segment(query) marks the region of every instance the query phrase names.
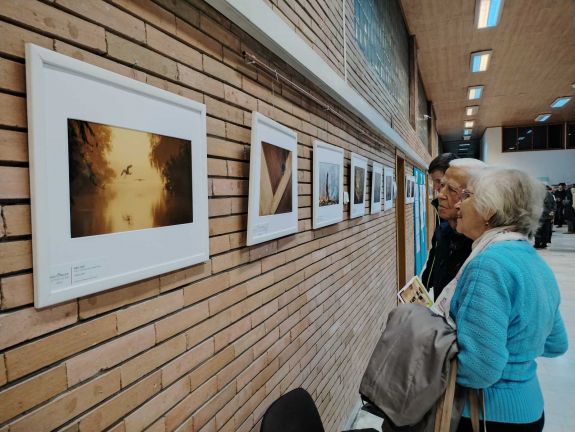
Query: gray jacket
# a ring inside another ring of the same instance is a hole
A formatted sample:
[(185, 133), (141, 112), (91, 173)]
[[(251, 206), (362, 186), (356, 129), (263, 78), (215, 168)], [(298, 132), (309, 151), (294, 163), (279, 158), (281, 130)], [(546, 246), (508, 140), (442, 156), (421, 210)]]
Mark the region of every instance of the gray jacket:
[[(361, 395), (385, 413), (384, 431), (406, 430), (415, 431), (433, 431), (434, 423), (434, 406), (446, 389), (451, 361), (457, 354), (456, 331), (449, 326), (442, 317), (432, 314), (428, 308), (418, 305), (400, 305), (389, 314), (386, 327), (372, 355), (360, 386)], [(457, 392), (456, 399), (461, 398), (461, 392)], [(457, 404), (462, 405), (464, 397)], [(461, 406), (453, 412), (461, 411)]]

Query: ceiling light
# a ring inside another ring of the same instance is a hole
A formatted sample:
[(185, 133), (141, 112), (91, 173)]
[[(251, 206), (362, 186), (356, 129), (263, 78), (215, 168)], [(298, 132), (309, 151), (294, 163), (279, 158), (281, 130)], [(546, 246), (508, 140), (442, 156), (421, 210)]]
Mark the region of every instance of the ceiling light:
[(480, 106), (469, 106), (467, 107), (466, 108), (466, 116), (471, 116), (477, 114), (479, 107)]
[(464, 123), (464, 127), (467, 128), (473, 128), (474, 122), (475, 121), (465, 121)]
[(571, 84), (572, 88), (575, 88), (575, 82)]
[(463, 139), (466, 140), (470, 140), (471, 137), (469, 136), (463, 136)]
[(472, 72), (481, 72), (486, 71), (489, 65), (491, 55), (492, 51), (491, 50), (487, 51), (476, 52), (471, 54), (471, 59), (470, 66)]
[(544, 122), (548, 120), (550, 118), (551, 114), (547, 113), (543, 114), (541, 114), (536, 117), (535, 120), (535, 121), (540, 122)]
[(570, 96), (566, 96), (564, 97), (560, 97), (556, 99), (555, 100), (551, 105), (552, 108), (560, 108), (567, 104), (571, 99), (571, 97)]
[(466, 147), (470, 146), (470, 143), (461, 143), (460, 142), (459, 147)]
[(467, 135), (471, 135), (472, 131), (472, 129), (464, 129), (464, 136)]
[(503, 4), (503, 0), (476, 0), (475, 25), (479, 29), (494, 27), (497, 25), (500, 17)]
[(480, 99), (482, 94), (483, 86), (474, 86), (468, 88), (468, 99), (471, 100)]

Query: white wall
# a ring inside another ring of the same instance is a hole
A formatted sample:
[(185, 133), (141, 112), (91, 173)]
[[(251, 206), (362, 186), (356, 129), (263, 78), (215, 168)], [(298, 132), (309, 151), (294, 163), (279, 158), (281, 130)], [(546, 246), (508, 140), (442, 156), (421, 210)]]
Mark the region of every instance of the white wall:
[(509, 152), (502, 153), (502, 127), (495, 127), (486, 129), (480, 143), (480, 158), (488, 164), (498, 166), (503, 166), (520, 169), (527, 172), (537, 178), (548, 178), (551, 184), (555, 184), (560, 182), (575, 183), (575, 149), (539, 151)]

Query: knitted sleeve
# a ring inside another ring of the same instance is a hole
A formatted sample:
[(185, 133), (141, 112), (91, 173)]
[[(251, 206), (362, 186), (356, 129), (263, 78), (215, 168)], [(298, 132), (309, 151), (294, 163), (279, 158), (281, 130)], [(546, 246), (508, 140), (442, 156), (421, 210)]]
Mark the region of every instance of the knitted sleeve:
[(509, 354), (506, 344), (511, 311), (511, 300), (500, 263), (483, 255), (479, 256), (469, 263), (458, 283), (457, 290), (461, 290), (458, 297), (459, 307), (455, 317), (457, 328), (457, 339), (460, 351), (458, 355), (458, 369), (457, 380), (458, 384), (471, 388), (486, 388), (497, 382), (501, 377), (508, 360)]
[(566, 332), (564, 324), (560, 314), (559, 309), (556, 312), (554, 321), (553, 328), (545, 343), (543, 357), (555, 357), (559, 356), (563, 354), (567, 351), (568, 347), (568, 341)]

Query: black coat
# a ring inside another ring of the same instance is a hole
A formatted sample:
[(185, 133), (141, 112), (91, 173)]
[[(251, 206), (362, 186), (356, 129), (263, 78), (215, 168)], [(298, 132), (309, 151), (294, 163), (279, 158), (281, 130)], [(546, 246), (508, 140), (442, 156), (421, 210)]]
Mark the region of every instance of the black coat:
[(435, 229), (432, 240), (432, 247), (429, 253), (425, 270), (422, 275), (422, 282), (429, 291), (433, 287), (436, 300), (445, 286), (454, 278), (461, 267), (470, 254), (473, 241), (458, 233), (449, 225), (447, 221), (442, 221)]

